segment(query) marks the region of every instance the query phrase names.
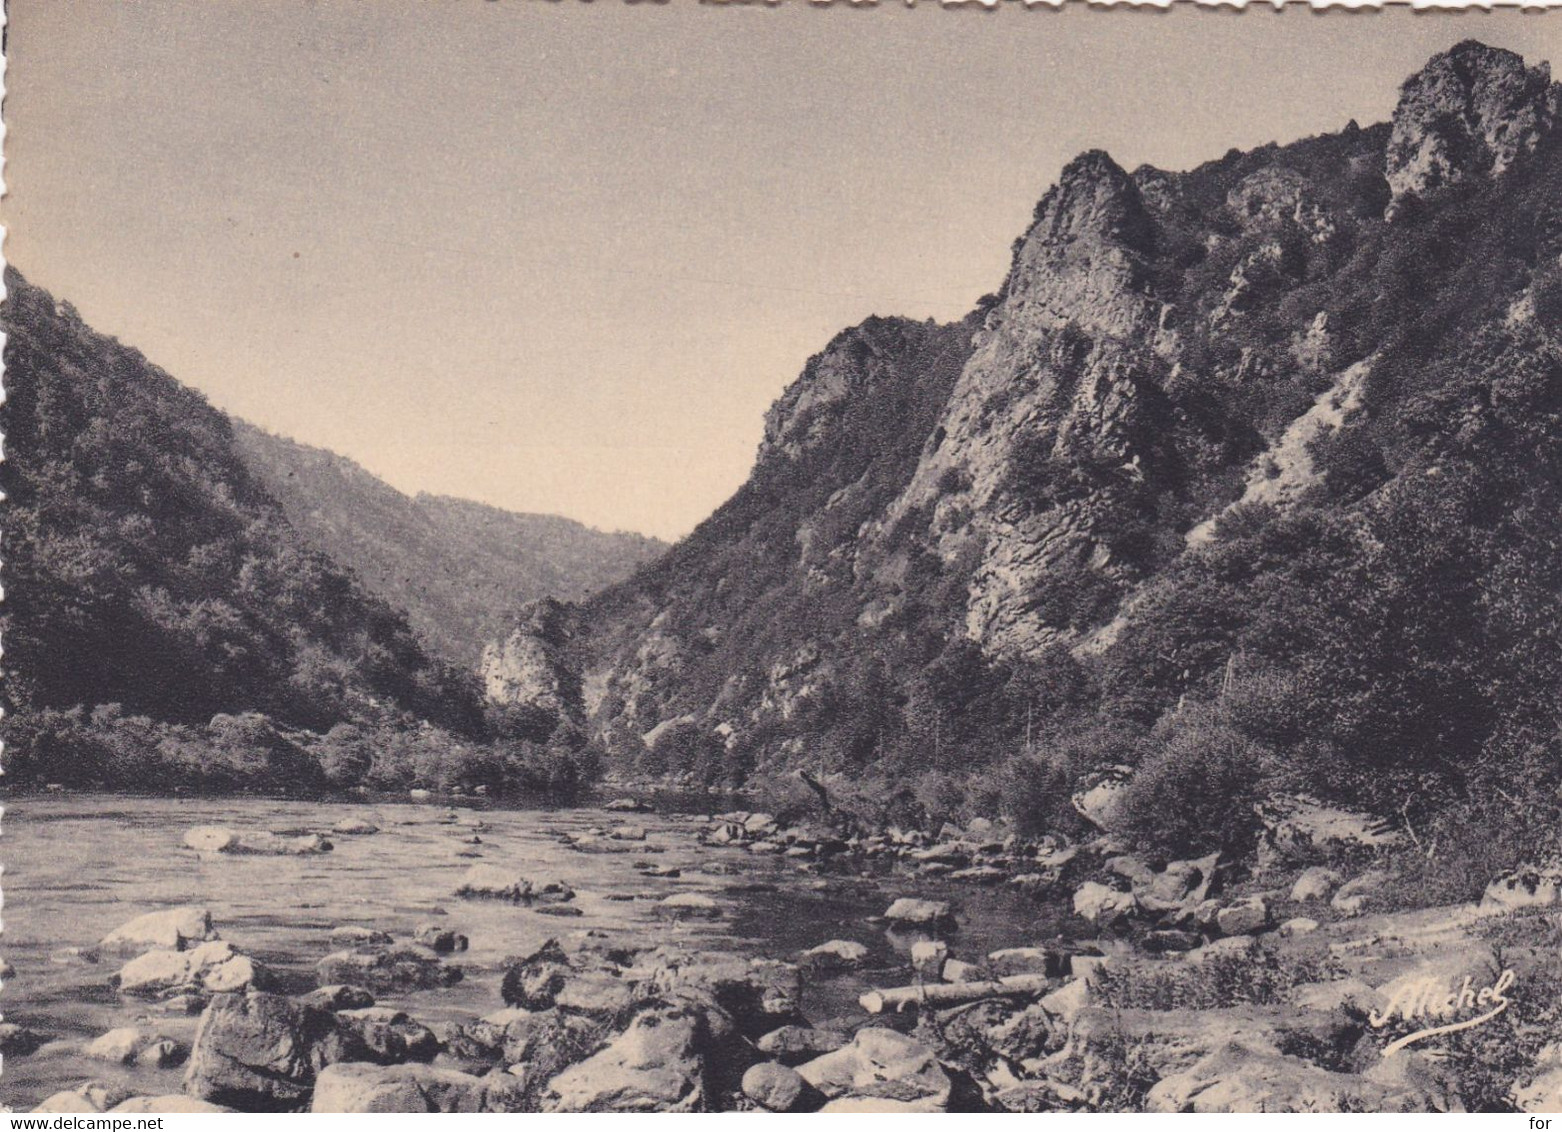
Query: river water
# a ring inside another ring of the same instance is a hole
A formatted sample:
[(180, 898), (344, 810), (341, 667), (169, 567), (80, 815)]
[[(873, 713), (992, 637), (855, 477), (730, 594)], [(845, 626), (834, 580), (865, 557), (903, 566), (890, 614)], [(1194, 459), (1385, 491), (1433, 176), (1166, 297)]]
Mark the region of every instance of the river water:
[[(703, 813), (611, 814), (597, 808), (478, 809), (451, 801), (354, 803), (253, 799), (140, 798), (109, 795), (27, 795), (7, 800), (0, 837), (4, 903), (0, 953), (16, 970), (0, 992), (3, 1015), (53, 1039), (32, 1055), (6, 1057), (0, 1080), (0, 1102), (23, 1111), (55, 1091), (92, 1079), (126, 1084), (143, 1093), (179, 1092), (182, 1071), (111, 1066), (82, 1056), (82, 1044), (116, 1026), (137, 1025), (189, 1042), (198, 1019), (153, 1013), (148, 1004), (118, 996), (107, 983), (124, 959), (81, 955), (111, 930), (140, 913), (183, 904), (207, 907), (221, 936), (302, 991), (313, 985), (312, 965), (330, 951), (330, 929), (352, 923), (406, 937), (421, 923), (437, 919), (470, 937), (471, 949), (452, 958), (466, 975), (455, 987), (379, 997), (428, 1024), (483, 1015), (502, 1006), (498, 986), (507, 956), (525, 955), (553, 936), (585, 928), (600, 929), (634, 947), (676, 942), (781, 958), (832, 938), (855, 939), (873, 948), (873, 962), (862, 971), (809, 983), (803, 1009), (813, 1023), (852, 1013), (863, 989), (906, 982), (904, 952), (911, 941), (873, 920), (899, 894), (952, 900), (961, 924), (951, 939), (953, 954), (975, 956), (995, 948), (1037, 943), (1059, 933), (1061, 918), (1015, 893), (881, 871), (871, 876), (833, 866), (700, 845), (695, 840)], [(369, 819), (382, 829), (371, 836), (332, 836), (333, 852), (302, 857), (230, 856), (202, 859), (180, 846), (186, 829), (207, 823), (244, 830), (321, 831), (352, 815)], [(579, 918), (558, 919), (506, 904), (458, 899), (451, 894), (475, 862), (509, 868), (534, 881), (561, 880), (576, 890)], [(648, 841), (605, 854), (577, 852), (561, 838), (627, 821), (647, 828)], [(702, 891), (722, 904), (720, 920), (667, 923), (656, 916), (654, 902), (679, 891)], [(681, 869), (680, 877), (646, 877), (635, 864)]]

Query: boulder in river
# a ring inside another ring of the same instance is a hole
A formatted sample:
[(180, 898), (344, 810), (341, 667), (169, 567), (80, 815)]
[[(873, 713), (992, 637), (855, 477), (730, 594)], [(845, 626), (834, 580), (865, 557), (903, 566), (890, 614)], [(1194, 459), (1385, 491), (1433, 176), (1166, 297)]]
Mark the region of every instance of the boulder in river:
[(168, 1094), (155, 1096), (136, 1096), (128, 1098), (107, 1111), (117, 1114), (192, 1113), (224, 1113), (236, 1110), (182, 1094)]
[(330, 984), (316, 989), (302, 996), (299, 1001), (306, 1005), (333, 1012), (366, 1008), (375, 1005), (375, 997), (364, 988), (348, 984)]
[(403, 1012), (387, 1007), (371, 1006), (339, 1011), (336, 1015), (339, 1025), (359, 1041), (371, 1053), (363, 1059), (388, 1064), (432, 1061), (439, 1052), (440, 1044), (433, 1032)]
[(610, 801), (604, 805), (604, 809), (611, 812), (632, 813), (645, 813), (652, 812), (653, 807), (647, 803), (639, 800), (627, 797), (622, 797)]
[(401, 944), (390, 948), (338, 951), (324, 957), (315, 966), (321, 985), (348, 983), (364, 987), (376, 993), (404, 993), (410, 990), (447, 987), (462, 979), (461, 968), (443, 964), (439, 955), (430, 949), (414, 944)]
[(0, 1026), (0, 1054), (13, 1057), (22, 1056), (33, 1053), (45, 1043), (47, 1039), (37, 1032), (17, 1023), (3, 1022)]
[(693, 996), (711, 999), (746, 1036), (755, 1037), (775, 1029), (780, 1024), (797, 1021), (802, 987), (798, 966), (786, 962), (723, 952), (685, 950), (677, 947), (661, 947), (636, 957), (634, 966), (624, 972), (624, 978), (636, 984), (640, 992), (674, 998)]
[(268, 974), (249, 958), (236, 952), (227, 941), (212, 940), (185, 951), (153, 950), (127, 962), (111, 981), (124, 994), (148, 997), (161, 997), (184, 990), (225, 993), (263, 985), (268, 981)]
[(525, 903), (533, 899), (534, 887), (530, 880), (494, 865), (478, 864), (470, 867), (455, 891), (455, 895), (472, 899), (502, 900), (514, 903)]
[(119, 1027), (108, 1031), (85, 1045), (82, 1050), (83, 1056), (116, 1064), (127, 1064), (133, 1061), (140, 1048), (148, 1043), (148, 1038), (135, 1027)]
[(437, 953), (443, 954), (468, 950), (469, 944), (467, 937), (436, 922), (420, 924), (415, 930), (413, 938), (416, 943), (428, 947)]
[(393, 938), (389, 933), (358, 925), (343, 925), (332, 929), (330, 936), (331, 943), (338, 947), (375, 946), (393, 944)]
[(264, 831), (254, 831), (242, 835), (227, 827), (203, 826), (193, 828), (184, 834), (183, 845), (201, 854), (292, 856), (317, 854), (331, 851), (334, 847), (329, 840), (317, 833), (285, 835)]
[(217, 938), (218, 934), (212, 927), (209, 911), (200, 907), (187, 905), (148, 913), (136, 917), (113, 930), (100, 941), (99, 947), (104, 952), (114, 954), (139, 954), (151, 949), (180, 951)]
[(273, 993), (219, 994), (203, 1014), (195, 1036), (184, 1080), (185, 1093), (200, 1099), (249, 1111), (283, 1111), (304, 1103), (313, 1088), (317, 1071), (327, 1061), (338, 1030), (333, 1015)]
[(332, 826), (332, 832), (340, 835), (363, 836), (379, 833), (379, 827), (366, 819), (354, 816), (341, 819)]
[(667, 918), (680, 919), (719, 919), (722, 915), (722, 909), (716, 901), (703, 893), (691, 892), (685, 892), (672, 895), (660, 901), (656, 906), (657, 914)]

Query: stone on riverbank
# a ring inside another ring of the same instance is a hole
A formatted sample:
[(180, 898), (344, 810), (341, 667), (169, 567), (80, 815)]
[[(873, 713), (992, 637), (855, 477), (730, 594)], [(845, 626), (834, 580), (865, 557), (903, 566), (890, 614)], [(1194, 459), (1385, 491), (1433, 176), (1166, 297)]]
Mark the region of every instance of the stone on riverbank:
[(366, 1063), (346, 1062), (325, 1067), (316, 1080), (310, 1112), (317, 1113), (443, 1113), (484, 1111), (484, 1082), (481, 1078), (463, 1072), (420, 1064), (382, 1066)]
[(1137, 907), (1137, 902), (1132, 893), (1120, 891), (1095, 882), (1086, 882), (1074, 893), (1073, 906), (1075, 913), (1097, 927), (1106, 927), (1133, 913)]
[(912, 1038), (887, 1029), (871, 1028), (860, 1031), (849, 1045), (803, 1064), (797, 1071), (804, 1080), (832, 1100), (848, 1096), (927, 1104), (937, 1107), (947, 1104), (953, 1083), (929, 1048)]
[(33, 1053), (48, 1040), (42, 1035), (20, 1024), (7, 1022), (0, 1024), (0, 1054), (7, 1056), (23, 1056)]
[(846, 1034), (836, 1031), (789, 1024), (760, 1036), (756, 1044), (759, 1051), (775, 1058), (783, 1064), (794, 1066), (839, 1049), (848, 1044), (850, 1039)]
[(712, 1090), (707, 1075), (715, 1041), (708, 1012), (691, 1005), (678, 1004), (650, 1009), (636, 1016), (625, 1031), (599, 1052), (551, 1079), (542, 1107), (544, 1112), (695, 1112), (707, 1109)]
[(1342, 883), (1342, 878), (1338, 872), (1321, 866), (1313, 866), (1305, 870), (1294, 883), (1290, 892), (1290, 899), (1297, 904), (1329, 899)]
[(808, 1110), (819, 1106), (825, 1100), (796, 1071), (777, 1062), (763, 1062), (748, 1068), (741, 1081), (741, 1089), (745, 1096), (767, 1111), (783, 1113)]
[(884, 918), (894, 923), (929, 928), (945, 927), (953, 923), (953, 912), (948, 902), (906, 897), (900, 897), (893, 901), (884, 914)]

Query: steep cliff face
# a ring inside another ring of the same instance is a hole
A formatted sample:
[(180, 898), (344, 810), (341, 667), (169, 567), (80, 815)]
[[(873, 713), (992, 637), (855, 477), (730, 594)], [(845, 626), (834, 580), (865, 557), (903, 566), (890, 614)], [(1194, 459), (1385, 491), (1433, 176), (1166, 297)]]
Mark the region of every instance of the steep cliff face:
[[(1494, 722), (1526, 681), (1504, 656), (1515, 629), (1493, 625), (1504, 561), (1491, 541), (1455, 539), (1435, 509), (1463, 506), (1472, 527), (1504, 520), (1521, 495), (1542, 516), (1543, 469), (1562, 435), (1548, 423), (1561, 372), (1551, 368), (1562, 301), (1562, 147), (1552, 126), (1559, 97), (1544, 68), (1475, 44), (1460, 44), (1406, 82), (1394, 122), (1236, 153), (1190, 171), (1124, 170), (1099, 151), (1071, 161), (1037, 207), (1000, 289), (960, 324), (942, 328), (878, 318), (837, 337), (772, 408), (753, 476), (735, 497), (665, 558), (581, 608), (566, 660), (581, 675), (590, 729), (623, 759), (643, 763), (647, 735), (669, 720), (692, 720), (733, 770), (804, 763), (859, 775), (967, 777), (1018, 752), (1057, 751), (1043, 778), (1136, 759), (1134, 744), (1172, 727), (1185, 707), (1257, 686), (1282, 687), (1297, 719), (1245, 724), (1266, 765), (1300, 765), (1331, 751), (1330, 789), (1370, 791), (1350, 763), (1392, 748), (1410, 775), (1497, 742)], [(1510, 679), (1460, 684), (1437, 635), (1456, 623)], [(1436, 616), (1404, 605), (1415, 589), (1452, 594)], [(1538, 554), (1548, 519), (1510, 536)]]
[(572, 634), (570, 611), (555, 599), (542, 599), (525, 606), (516, 617), (514, 627), (505, 639), (487, 644), (480, 659), (479, 672), (489, 702), (525, 716), (521, 729), (545, 740), (563, 723), (579, 725), (584, 718), (579, 678), (564, 660), (563, 652)]

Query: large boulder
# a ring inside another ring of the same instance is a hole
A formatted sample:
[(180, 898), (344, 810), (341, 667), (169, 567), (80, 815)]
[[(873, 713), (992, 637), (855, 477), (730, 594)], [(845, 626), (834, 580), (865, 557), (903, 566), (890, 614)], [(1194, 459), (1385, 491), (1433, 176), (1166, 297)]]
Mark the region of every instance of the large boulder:
[(1136, 892), (1141, 903), (1152, 911), (1163, 912), (1195, 906), (1207, 897), (1219, 860), (1219, 853), (1214, 853), (1200, 859), (1172, 861), (1141, 888), (1136, 885)]
[(313, 1088), (317, 1071), (328, 1061), (349, 1059), (338, 1055), (357, 1051), (343, 1049), (334, 1015), (273, 993), (219, 994), (203, 1014), (195, 1036), (184, 1080), (185, 1093), (204, 1100), (248, 1111), (279, 1111), (293, 1108), (304, 1102)]
[(552, 1112), (705, 1112), (713, 1100), (707, 1062), (712, 1049), (713, 1036), (708, 1012), (690, 1003), (651, 1008), (636, 1016), (625, 1031), (595, 1055), (567, 1069), (550, 1081), (542, 1109)]
[(765, 1110), (773, 1112), (787, 1112), (806, 1111), (818, 1107), (825, 1099), (815, 1090), (793, 1069), (776, 1062), (763, 1062), (748, 1068), (741, 1081), (741, 1088), (744, 1095)]
[(508, 1006), (522, 1008), (529, 1011), (543, 1011), (552, 1008), (560, 991), (575, 973), (575, 964), (556, 939), (550, 939), (538, 950), (527, 956), (510, 962), (501, 981), (501, 998)]
[(810, 1085), (832, 1100), (846, 1096), (928, 1104), (938, 1107), (947, 1103), (953, 1083), (929, 1048), (912, 1038), (887, 1029), (869, 1028), (858, 1032), (850, 1044), (798, 1066), (798, 1074)]
[(187, 905), (143, 914), (113, 930), (100, 941), (99, 949), (107, 954), (134, 955), (153, 949), (181, 951), (198, 944), (219, 938), (212, 926), (209, 911), (204, 908)]
[(340, 835), (361, 836), (372, 835), (379, 832), (379, 827), (372, 822), (360, 817), (348, 817), (340, 820), (332, 826), (332, 832)]
[(434, 950), (415, 944), (401, 944), (388, 949), (346, 950), (331, 953), (317, 962), (316, 971), (319, 983), (323, 986), (342, 983), (355, 985), (377, 993), (404, 993), (410, 990), (447, 987), (462, 980), (462, 969), (444, 963)]
[(107, 1111), (114, 1113), (131, 1114), (176, 1113), (219, 1113), (236, 1111), (227, 1107), (182, 1094), (166, 1094), (168, 1095), (130, 1097)]
[(488, 1084), (483, 1078), (455, 1070), (420, 1064), (390, 1065), (346, 1062), (328, 1066), (320, 1072), (315, 1084), (310, 1111), (314, 1113), (444, 1113), (497, 1111), (489, 1105)]

